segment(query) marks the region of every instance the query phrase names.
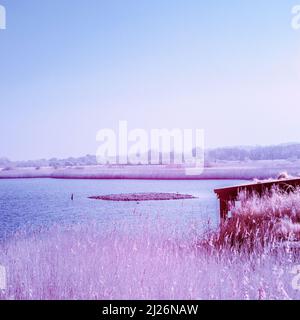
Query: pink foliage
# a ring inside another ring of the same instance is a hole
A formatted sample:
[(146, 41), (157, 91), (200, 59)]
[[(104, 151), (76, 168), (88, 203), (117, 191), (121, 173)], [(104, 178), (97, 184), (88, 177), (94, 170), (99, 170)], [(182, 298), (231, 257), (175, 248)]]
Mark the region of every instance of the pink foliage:
[(240, 193), (238, 200), (239, 205), (232, 204), (231, 209), (232, 217), (221, 226), (219, 232), (212, 235), (214, 243), (220, 246), (229, 246), (252, 250), (257, 250), (266, 246), (275, 245), (283, 241), (300, 241), (300, 188), (287, 191), (281, 191), (275, 188), (261, 196), (254, 194), (248, 194), (244, 192)]
[(0, 249), (0, 262), (7, 270), (7, 289), (0, 292), (0, 298), (5, 299), (292, 299), (299, 298), (298, 293), (291, 286), (292, 277), (290, 271), (296, 261), (290, 251), (266, 247), (263, 251), (249, 253), (231, 248), (220, 248), (209, 242), (205, 245), (199, 245), (199, 236), (192, 225), (189, 234), (183, 235), (178, 229), (171, 227), (160, 220), (154, 221), (140, 217), (140, 226), (134, 228), (134, 233), (129, 226), (116, 226), (110, 230), (101, 231), (95, 226), (79, 226), (66, 230), (59, 228), (34, 234), (17, 236)]

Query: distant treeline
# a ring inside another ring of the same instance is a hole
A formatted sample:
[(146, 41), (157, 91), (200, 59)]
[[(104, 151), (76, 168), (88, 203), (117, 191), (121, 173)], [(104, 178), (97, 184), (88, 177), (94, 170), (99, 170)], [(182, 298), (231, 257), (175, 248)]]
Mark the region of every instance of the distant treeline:
[(87, 156), (79, 157), (80, 158), (71, 157), (64, 159), (62, 159), (52, 158), (48, 160), (46, 159), (32, 160), (24, 161), (10, 161), (9, 159), (5, 158), (0, 158), (0, 167), (4, 168), (17, 167), (34, 167), (38, 169), (38, 168), (43, 167), (51, 167), (74, 166), (82, 166), (95, 165), (97, 164), (96, 157), (97, 156), (89, 155), (85, 155)]
[(293, 160), (300, 159), (300, 144), (290, 144), (270, 146), (243, 147), (221, 148), (213, 149), (206, 151), (206, 161), (216, 161), (220, 160), (235, 161), (258, 160)]
[[(264, 146), (248, 147), (244, 146), (238, 147), (229, 147), (210, 149), (205, 151), (205, 162), (207, 163), (221, 161), (236, 161), (259, 160), (295, 160), (300, 159), (300, 144), (294, 143), (296, 144), (290, 144), (270, 146)], [(9, 169), (15, 167), (34, 167), (38, 169), (41, 167), (46, 167), (85, 166), (97, 165), (97, 160), (95, 155), (87, 155), (85, 156), (76, 158), (72, 157), (64, 159), (56, 159), (58, 158), (23, 161), (12, 161), (6, 158), (0, 158), (0, 167)], [(194, 149), (194, 155), (196, 155), (196, 151)], [(170, 158), (174, 158), (174, 155)]]

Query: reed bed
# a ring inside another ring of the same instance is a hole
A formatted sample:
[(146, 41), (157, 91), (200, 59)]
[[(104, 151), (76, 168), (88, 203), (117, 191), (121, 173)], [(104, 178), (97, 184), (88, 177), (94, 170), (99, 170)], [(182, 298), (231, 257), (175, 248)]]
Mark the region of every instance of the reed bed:
[(296, 189), (291, 193), (284, 193), (274, 190), (260, 198), (255, 195), (240, 194), (240, 205), (232, 208), (232, 219), (217, 231), (208, 230), (206, 234), (199, 234), (196, 225), (191, 225), (188, 233), (182, 233), (179, 227), (166, 224), (161, 218), (151, 219), (140, 217), (139, 225), (116, 225), (104, 230), (95, 224), (84, 225), (67, 228), (57, 227), (28, 234), (21, 233), (6, 241), (0, 248), (0, 264), (5, 267), (7, 275), (7, 286), (5, 290), (0, 291), (0, 299), (184, 299), (300, 299), (299, 291), (295, 289), (295, 266), (300, 263), (298, 246), (290, 246), (291, 242), (296, 243), (299, 235), (297, 231), (300, 214), (300, 190)]

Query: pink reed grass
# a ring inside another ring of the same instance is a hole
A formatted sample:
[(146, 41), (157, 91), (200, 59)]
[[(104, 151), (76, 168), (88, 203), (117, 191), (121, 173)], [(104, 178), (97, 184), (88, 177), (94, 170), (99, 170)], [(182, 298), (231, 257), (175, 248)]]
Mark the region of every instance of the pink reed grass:
[[(29, 235), (20, 235), (8, 241), (0, 250), (0, 264), (4, 265), (7, 271), (7, 289), (0, 292), (0, 299), (300, 299), (299, 291), (294, 290), (291, 284), (294, 276), (291, 271), (295, 264), (300, 263), (298, 250), (278, 245), (282, 235), (269, 235), (276, 230), (276, 223), (289, 220), (293, 224), (298, 223), (300, 207), (300, 193), (298, 189), (292, 194), (285, 194), (275, 191), (261, 199), (255, 196), (246, 199), (241, 195), (242, 206), (233, 210), (233, 220), (217, 233), (207, 236), (199, 235), (196, 228), (191, 226), (189, 233), (183, 235), (179, 229), (172, 228), (158, 218), (154, 221), (140, 217), (139, 226), (134, 227), (134, 233), (130, 226), (118, 226), (101, 232), (95, 225), (73, 227), (67, 230), (60, 228)], [(240, 241), (238, 246), (232, 245), (234, 241)], [(239, 227), (238, 231), (232, 228)]]
[(300, 188), (287, 191), (282, 191), (274, 187), (273, 189), (261, 196), (254, 194), (248, 194), (242, 191), (239, 196), (239, 206), (232, 205), (231, 209), (232, 217), (222, 225), (219, 232), (213, 236), (215, 244), (246, 248), (257, 251), (259, 247), (263, 247), (272, 245), (276, 245), (280, 242), (285, 241), (300, 241)]

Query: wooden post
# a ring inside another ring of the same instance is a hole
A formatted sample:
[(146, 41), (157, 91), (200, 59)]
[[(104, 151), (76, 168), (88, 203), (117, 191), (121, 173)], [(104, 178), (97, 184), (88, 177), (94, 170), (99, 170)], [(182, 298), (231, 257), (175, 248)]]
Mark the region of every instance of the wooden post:
[(229, 205), (228, 200), (223, 198), (220, 198), (220, 220), (222, 224), (225, 220), (226, 220), (228, 215)]

